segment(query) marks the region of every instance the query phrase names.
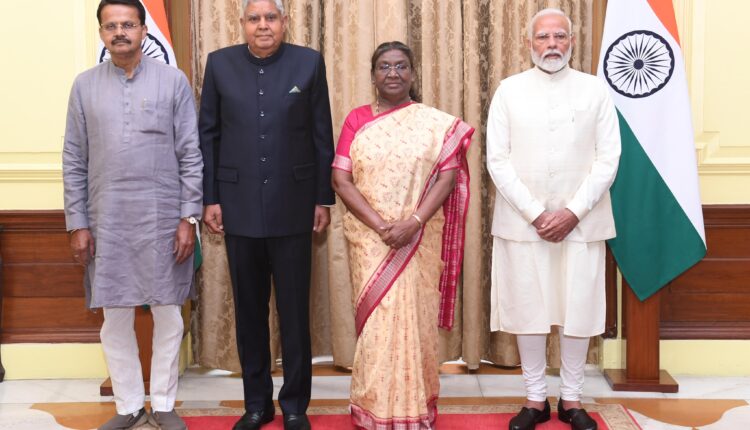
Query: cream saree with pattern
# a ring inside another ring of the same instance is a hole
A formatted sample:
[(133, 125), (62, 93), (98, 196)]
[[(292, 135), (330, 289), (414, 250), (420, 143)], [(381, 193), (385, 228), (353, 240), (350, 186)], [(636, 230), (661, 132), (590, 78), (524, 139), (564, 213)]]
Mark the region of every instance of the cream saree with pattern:
[(456, 284), (462, 261), (465, 216), (468, 205), (468, 171), (466, 167), (465, 154), (474, 130), (461, 120), (436, 109), (420, 104), (413, 104), (374, 119), (357, 132), (350, 149), (351, 171), (355, 185), (373, 208), (389, 223), (411, 216), (431, 188), (440, 171), (457, 169), (456, 186), (443, 205), (408, 245), (395, 251), (385, 245), (377, 234), (348, 211), (343, 217), (344, 230), (348, 242), (356, 311), (357, 343), (353, 366), (351, 393), (352, 418), (355, 425), (367, 429), (433, 429), (437, 412), (436, 405), (439, 390), (438, 367), (438, 326), (448, 329), (452, 326)]

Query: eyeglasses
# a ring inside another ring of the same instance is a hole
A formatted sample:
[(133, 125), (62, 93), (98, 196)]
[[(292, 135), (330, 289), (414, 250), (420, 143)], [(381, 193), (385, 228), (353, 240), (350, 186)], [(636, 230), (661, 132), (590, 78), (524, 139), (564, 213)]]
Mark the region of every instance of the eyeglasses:
[(142, 24), (138, 24), (131, 22), (125, 22), (123, 23), (107, 23), (100, 26), (100, 29), (106, 32), (111, 33), (116, 32), (121, 27), (123, 31), (128, 32), (133, 31), (138, 28), (142, 26)]
[(543, 33), (537, 33), (534, 37), (534, 41), (540, 43), (547, 42), (552, 36), (556, 42), (565, 42), (569, 40), (570, 36), (567, 32), (557, 32), (552, 34), (541, 32)]
[(389, 74), (391, 70), (397, 71), (395, 72), (400, 75), (404, 72), (409, 70), (410, 66), (406, 64), (402, 63), (398, 63), (394, 65), (391, 65), (386, 63), (382, 63), (376, 67), (376, 71), (381, 74), (385, 75)]
[[(264, 15), (265, 21), (269, 23), (273, 23), (279, 20), (280, 18), (279, 14), (275, 13), (269, 13)], [(246, 22), (253, 24), (258, 24), (261, 20), (261, 16), (256, 14), (251, 14), (246, 17)]]

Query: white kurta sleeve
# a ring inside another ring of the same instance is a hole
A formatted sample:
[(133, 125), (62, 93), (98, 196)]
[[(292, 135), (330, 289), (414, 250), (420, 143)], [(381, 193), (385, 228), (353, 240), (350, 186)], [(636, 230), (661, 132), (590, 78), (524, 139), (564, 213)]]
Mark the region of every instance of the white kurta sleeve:
[(608, 191), (614, 181), (618, 167), (621, 150), (621, 144), (618, 117), (612, 100), (606, 88), (602, 84), (596, 120), (595, 135), (595, 158), (589, 173), (582, 182), (567, 206), (580, 220), (588, 214)]
[(505, 200), (530, 224), (544, 212), (545, 208), (538, 199), (533, 196), (528, 188), (520, 179), (511, 162), (510, 156), (511, 150), (509, 118), (503, 96), (502, 84), (496, 92), (491, 103), (488, 116), (487, 131), (487, 142), (486, 153), (488, 170), (496, 188)]

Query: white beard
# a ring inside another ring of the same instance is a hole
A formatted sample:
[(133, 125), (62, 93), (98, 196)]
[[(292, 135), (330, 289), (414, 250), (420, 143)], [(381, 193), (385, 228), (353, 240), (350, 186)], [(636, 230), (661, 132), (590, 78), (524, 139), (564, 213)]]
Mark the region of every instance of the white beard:
[[(549, 73), (556, 73), (565, 67), (570, 60), (572, 53), (572, 44), (564, 54), (558, 50), (550, 50), (546, 51), (541, 55), (537, 54), (532, 47), (531, 52), (532, 62), (541, 69)], [(560, 55), (560, 58), (549, 58), (550, 53)]]

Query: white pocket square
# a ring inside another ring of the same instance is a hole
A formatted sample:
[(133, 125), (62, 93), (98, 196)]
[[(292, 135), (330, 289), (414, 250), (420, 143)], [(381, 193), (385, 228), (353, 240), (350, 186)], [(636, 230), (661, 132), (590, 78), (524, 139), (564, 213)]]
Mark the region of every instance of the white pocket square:
[(289, 94), (300, 93), (301, 93), (301, 90), (295, 85), (289, 92)]

